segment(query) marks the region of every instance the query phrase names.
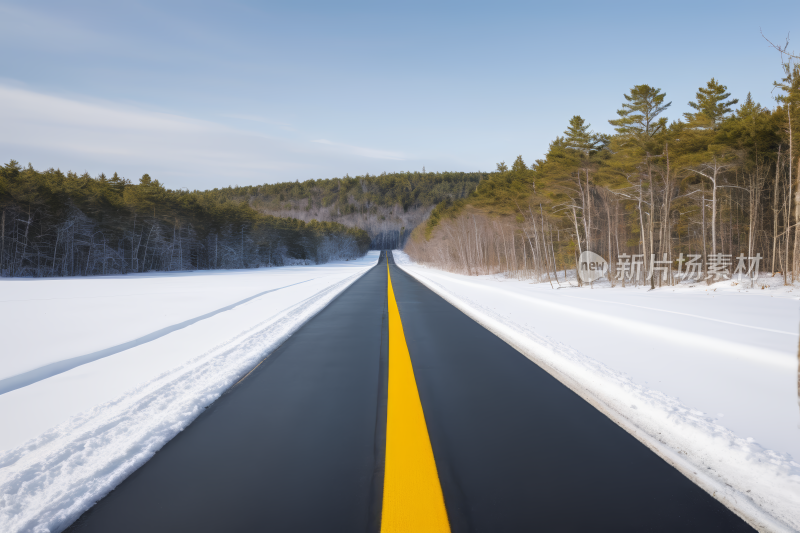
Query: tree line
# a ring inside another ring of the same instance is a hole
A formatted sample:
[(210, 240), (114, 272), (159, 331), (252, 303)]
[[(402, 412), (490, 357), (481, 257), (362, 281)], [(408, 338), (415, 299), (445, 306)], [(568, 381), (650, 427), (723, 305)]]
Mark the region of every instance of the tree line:
[(369, 233), (372, 249), (402, 248), (411, 231), (426, 219), (435, 205), (446, 200), (453, 201), (466, 197), (489, 174), (480, 172), (426, 172), (423, 168), (422, 172), (405, 172), (326, 179), (215, 189), (206, 193), (216, 199), (246, 202), (259, 212), (275, 216), (296, 218), (300, 220), (320, 220), (337, 222), (347, 226), (365, 229)]
[[(674, 284), (686, 258), (697, 255), (704, 279), (718, 282), (720, 272), (731, 274), (739, 257), (747, 258), (749, 269), (758, 255), (760, 267), (790, 283), (800, 274), (800, 209), (800, 67), (791, 61), (783, 63), (782, 78), (774, 83), (777, 104), (771, 108), (760, 105), (748, 94), (741, 103), (728, 92), (725, 85), (713, 78), (698, 89), (687, 113), (672, 122), (667, 117), (671, 104), (663, 90), (650, 85), (636, 85), (626, 94), (610, 124), (613, 134), (595, 133), (581, 116), (573, 116), (562, 135), (552, 141), (545, 156), (528, 167), (520, 155), (510, 167), (502, 163), (464, 199), (439, 203), (425, 224), (416, 229), (405, 249), (415, 260), (451, 270), (473, 274), (504, 272), (520, 277), (562, 283), (568, 269), (576, 269), (580, 253), (589, 249), (608, 259), (611, 283)], [(621, 275), (619, 258), (641, 257), (641, 269)]]
[(73, 276), (155, 271), (244, 268), (302, 263), (324, 263), (331, 260), (360, 258), (369, 248), (370, 238), (365, 230), (332, 222), (308, 221), (262, 214), (245, 202), (227, 198), (213, 191), (169, 190), (145, 173), (136, 185), (116, 174), (109, 178), (103, 174), (94, 177), (56, 170), (37, 171), (30, 166), (24, 168), (14, 160), (0, 168), (0, 276)]

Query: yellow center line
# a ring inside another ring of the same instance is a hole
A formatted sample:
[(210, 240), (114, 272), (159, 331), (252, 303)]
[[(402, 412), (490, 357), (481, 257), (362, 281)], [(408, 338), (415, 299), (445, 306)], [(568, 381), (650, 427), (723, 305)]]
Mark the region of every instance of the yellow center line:
[(411, 362), (403, 331), (402, 323), (393, 290), (387, 260), (389, 332), (388, 392), (385, 469), (381, 526), (381, 533), (401, 532), (405, 533), (446, 532), (450, 531), (444, 500)]

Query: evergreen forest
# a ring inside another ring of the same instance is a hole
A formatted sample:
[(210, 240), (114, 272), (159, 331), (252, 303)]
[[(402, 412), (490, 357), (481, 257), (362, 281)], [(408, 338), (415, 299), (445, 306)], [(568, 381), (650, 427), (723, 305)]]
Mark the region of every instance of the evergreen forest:
[(365, 255), (371, 242), (366, 231), (334, 222), (275, 217), (259, 212), (246, 202), (230, 200), (218, 191), (171, 191), (145, 173), (136, 185), (114, 173), (113, 177), (65, 174), (58, 170), (37, 171), (30, 166), (23, 168), (14, 160), (0, 168), (0, 275), (33, 277), (120, 274), (134, 272), (245, 268), (291, 264), (323, 263), (336, 259), (351, 259)]
[[(552, 142), (545, 156), (529, 165), (520, 156), (509, 166), (504, 162), (463, 199), (442, 201), (411, 237), (405, 250), (417, 261), (453, 271), (474, 274), (507, 273), (522, 278), (560, 284), (577, 264), (580, 253), (589, 249), (608, 260), (611, 284), (627, 282), (652, 286), (675, 283), (691, 255), (707, 282), (722, 280), (744, 263), (753, 278), (755, 265), (773, 275), (782, 275), (789, 284), (800, 275), (800, 69), (796, 60), (788, 58), (774, 87), (774, 106), (763, 106), (746, 93), (740, 100), (732, 96), (722, 81), (712, 78), (699, 86), (686, 114), (670, 116), (671, 102), (662, 89), (646, 84), (633, 86), (621, 99), (618, 110), (609, 110), (608, 134), (596, 133), (581, 116), (575, 115)], [(632, 257), (641, 265), (622, 275), (618, 269)]]
[(232, 187), (206, 192), (218, 200), (246, 202), (260, 213), (281, 217), (288, 217), (306, 221), (315, 220), (338, 222), (347, 226), (362, 228), (369, 233), (372, 249), (402, 248), (408, 236), (416, 226), (426, 220), (434, 206), (444, 201), (455, 201), (466, 197), (489, 174), (480, 172), (426, 172), (406, 172), (326, 179), (279, 183), (245, 187)]

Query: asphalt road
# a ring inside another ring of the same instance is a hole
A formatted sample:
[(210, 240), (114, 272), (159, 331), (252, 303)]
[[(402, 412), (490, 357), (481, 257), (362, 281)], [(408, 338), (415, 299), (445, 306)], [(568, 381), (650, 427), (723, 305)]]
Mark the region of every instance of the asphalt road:
[(68, 531), (108, 533), (209, 532), (320, 532), (331, 531), (356, 532), (378, 529), (382, 480), (383, 428), (380, 398), (387, 393), (380, 389), (388, 340), (386, 318), (387, 276), (384, 262), (364, 275), (284, 343), (245, 378), (206, 409), (204, 413), (94, 507), (85, 512)]
[[(384, 259), (302, 328), (153, 457), (67, 530), (75, 532), (274, 531), (380, 531), (384, 463), (388, 340), (386, 267)], [(452, 531), (500, 532), (513, 531), (753, 531), (745, 522), (532, 362), (391, 263), (392, 282)]]

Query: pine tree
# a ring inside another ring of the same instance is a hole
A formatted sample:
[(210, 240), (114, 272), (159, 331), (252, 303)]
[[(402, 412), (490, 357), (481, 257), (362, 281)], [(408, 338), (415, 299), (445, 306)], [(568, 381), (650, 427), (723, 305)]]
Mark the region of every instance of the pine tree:
[(705, 87), (700, 87), (696, 95), (696, 101), (687, 103), (689, 106), (696, 110), (696, 113), (684, 113), (685, 120), (690, 123), (694, 123), (706, 121), (711, 124), (711, 129), (716, 130), (732, 111), (732, 106), (738, 103), (738, 99), (725, 100), (731, 96), (727, 91), (727, 87), (719, 83), (713, 77)]
[(630, 94), (623, 95), (626, 101), (617, 112), (620, 118), (608, 121), (616, 130), (619, 135), (635, 140), (637, 144), (644, 145), (655, 136), (666, 128), (667, 121), (665, 117), (657, 118), (661, 113), (671, 106), (671, 102), (664, 103), (665, 95), (659, 88), (655, 88), (648, 85), (636, 85), (631, 89)]
[(591, 125), (585, 122), (583, 118), (578, 115), (574, 115), (570, 120), (568, 129), (564, 132), (567, 147), (577, 150), (587, 156), (597, 151), (603, 144), (603, 139), (590, 130)]
[(523, 159), (519, 154), (512, 165), (511, 171), (520, 174), (524, 174), (528, 169), (528, 168)]
[[(634, 150), (643, 161), (642, 170), (639, 175), (637, 207), (641, 232), (642, 249), (645, 259), (654, 251), (655, 202), (651, 154), (660, 150), (654, 142), (657, 135), (666, 131), (668, 118), (658, 116), (671, 106), (671, 102), (664, 103), (665, 95), (660, 89), (645, 85), (636, 85), (631, 89), (630, 94), (624, 96), (626, 101), (617, 112), (620, 118), (608, 122), (615, 127), (623, 147)], [(645, 191), (644, 178), (645, 173), (647, 177), (647, 188), (650, 196), (649, 213), (643, 212), (647, 205), (644, 195)], [(646, 213), (648, 216), (646, 228), (644, 217)], [(651, 288), (654, 281), (651, 276)]]

